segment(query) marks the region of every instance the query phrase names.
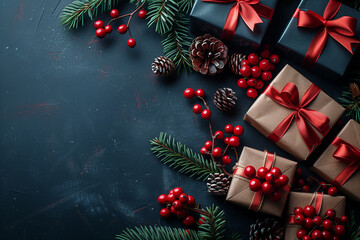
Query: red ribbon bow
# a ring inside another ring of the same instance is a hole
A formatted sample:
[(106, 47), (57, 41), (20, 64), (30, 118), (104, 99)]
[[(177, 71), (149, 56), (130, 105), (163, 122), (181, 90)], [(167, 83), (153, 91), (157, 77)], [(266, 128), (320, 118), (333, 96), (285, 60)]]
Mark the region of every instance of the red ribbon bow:
[(234, 37), (240, 15), (248, 27), (254, 32), (255, 25), (263, 22), (260, 16), (267, 19), (271, 19), (274, 12), (272, 8), (266, 6), (260, 3), (260, 0), (201, 0), (205, 2), (222, 3), (230, 3), (235, 2), (231, 8), (229, 12), (223, 29), (222, 38), (226, 40), (230, 40)]
[(266, 90), (265, 94), (277, 103), (294, 111), (286, 117), (272, 132), (268, 137), (272, 142), (278, 142), (287, 131), (294, 119), (296, 119), (296, 122), (299, 132), (310, 152), (314, 149), (315, 145), (320, 145), (321, 141), (318, 135), (314, 130), (313, 127), (319, 131), (324, 137), (329, 130), (329, 118), (324, 114), (314, 110), (306, 108), (317, 96), (321, 92), (320, 88), (313, 84), (309, 87), (303, 96), (299, 104), (299, 93), (297, 87), (293, 82), (288, 82), (280, 92), (270, 85)]
[(338, 176), (334, 179), (332, 184), (336, 186), (342, 186), (355, 172), (360, 166), (360, 150), (354, 146), (340, 138), (336, 137), (332, 143), (335, 147), (336, 145), (337, 149), (332, 156), (340, 161), (350, 164), (347, 167), (341, 171)]
[(328, 35), (329, 35), (338, 42), (344, 47), (353, 55), (352, 44), (356, 44), (360, 43), (360, 41), (354, 38), (355, 33), (356, 29), (357, 19), (353, 17), (348, 16), (344, 16), (337, 19), (332, 20), (338, 12), (341, 6), (341, 3), (335, 0), (330, 0), (326, 7), (322, 16), (310, 10), (305, 11), (297, 9), (293, 17), (298, 18), (298, 22), (297, 26), (307, 28), (320, 28), (319, 32), (315, 36), (312, 41), (308, 49), (304, 60), (304, 64), (310, 67), (316, 63), (322, 52), (325, 46), (327, 39)]

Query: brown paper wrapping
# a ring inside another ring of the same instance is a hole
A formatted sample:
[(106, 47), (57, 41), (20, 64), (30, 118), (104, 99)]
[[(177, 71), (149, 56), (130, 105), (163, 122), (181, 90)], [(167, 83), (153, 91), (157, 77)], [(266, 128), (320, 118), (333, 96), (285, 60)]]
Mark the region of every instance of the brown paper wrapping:
[[(233, 177), (226, 199), (228, 201), (242, 206), (248, 208), (250, 207), (254, 193), (249, 187), (249, 182), (241, 179), (237, 177)], [(253, 166), (257, 169), (263, 166), (265, 154), (265, 152), (254, 149), (248, 147), (244, 147), (238, 162), (237, 164), (241, 167), (245, 167), (249, 165)], [(283, 192), (283, 196), (281, 200), (276, 202), (272, 201), (268, 196), (264, 196), (263, 202), (258, 212), (260, 212), (280, 217), (282, 215), (285, 204), (287, 199), (288, 193)], [(291, 183), (293, 179), (296, 170), (297, 164), (296, 162), (287, 159), (276, 155), (274, 166), (280, 168), (283, 174), (289, 177), (289, 183)]]
[[(267, 137), (293, 110), (284, 107), (275, 102), (264, 94), (261, 94), (244, 116), (244, 120), (248, 122), (265, 136)], [(295, 121), (293, 121), (287, 132), (283, 136), (276, 144), (280, 147), (300, 160), (306, 160), (310, 153), (299, 132)], [(324, 114), (330, 119), (330, 127), (333, 126), (345, 110), (342, 106), (322, 91), (321, 91), (317, 97), (306, 107), (315, 110)], [(293, 82), (298, 87), (300, 100), (305, 92), (311, 84), (311, 82), (290, 66), (286, 65), (270, 84), (280, 92), (288, 82)], [(316, 130), (321, 140), (324, 137)]]
[[(337, 148), (336, 146), (330, 145), (315, 163), (312, 168), (312, 170), (328, 182), (331, 183), (348, 164), (340, 161), (334, 158), (333, 155)], [(337, 136), (338, 137), (351, 144), (360, 150), (360, 124), (353, 120), (350, 120), (341, 131)], [(340, 189), (347, 195), (357, 201), (360, 201), (360, 172), (358, 169), (348, 180)]]
[[(320, 216), (323, 216), (328, 209), (333, 209), (336, 211), (336, 215), (340, 217), (345, 215), (345, 197), (341, 196), (337, 196), (333, 197), (325, 194), (323, 196), (322, 208), (321, 206)], [(287, 213), (288, 216), (293, 215), (294, 210), (296, 207), (300, 207), (304, 208), (307, 204), (308, 205), (313, 197), (314, 193), (310, 193), (290, 192), (289, 197)], [(285, 240), (298, 240), (296, 234), (298, 230), (302, 228), (300, 225), (291, 224), (287, 224), (285, 231)], [(312, 205), (314, 206), (314, 202)]]

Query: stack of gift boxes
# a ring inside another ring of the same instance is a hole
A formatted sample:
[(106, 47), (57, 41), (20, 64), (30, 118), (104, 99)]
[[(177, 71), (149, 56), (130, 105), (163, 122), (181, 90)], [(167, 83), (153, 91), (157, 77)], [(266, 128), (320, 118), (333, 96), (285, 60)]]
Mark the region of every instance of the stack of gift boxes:
[[(306, 160), (343, 114), (344, 108), (290, 65), (286, 65), (253, 104), (244, 116), (244, 120), (270, 140), (300, 161)], [(278, 42), (278, 48), (286, 56), (295, 62), (320, 74), (329, 73), (334, 76), (342, 76), (350, 62), (360, 38), (359, 12), (335, 0), (302, 0), (288, 24)], [(313, 206), (317, 215), (323, 215), (327, 209), (335, 209), (338, 214), (344, 215), (345, 207), (345, 197), (306, 193), (293, 193), (289, 191), (296, 169), (297, 162), (269, 153), (245, 147), (234, 170), (233, 177), (226, 200), (252, 210), (276, 216), (286, 215), (293, 219), (293, 209), (297, 207)], [(210, 33), (236, 47), (249, 47), (258, 48), (261, 44), (277, 5), (282, 3), (274, 0), (197, 0), (190, 15), (192, 31), (198, 33)], [(356, 201), (360, 201), (360, 125), (351, 119), (314, 164), (312, 170), (347, 195)], [(277, 179), (268, 179), (259, 175), (259, 168), (265, 168), (278, 178), (277, 174), (286, 175), (284, 185)], [(296, 233), (300, 227), (290, 220), (287, 225), (285, 239), (297, 239)], [(270, 195), (262, 189), (257, 189), (257, 185), (267, 182), (276, 189)], [(287, 202), (289, 208), (283, 213)], [(281, 195), (273, 196), (275, 191)]]

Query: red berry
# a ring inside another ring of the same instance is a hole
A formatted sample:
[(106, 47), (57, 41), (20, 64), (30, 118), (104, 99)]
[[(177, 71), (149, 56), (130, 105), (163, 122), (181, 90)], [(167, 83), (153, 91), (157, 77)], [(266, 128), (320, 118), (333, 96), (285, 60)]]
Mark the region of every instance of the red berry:
[(194, 225), (195, 224), (195, 220), (194, 217), (190, 216), (188, 216), (183, 220), (183, 224), (186, 226), (190, 227)]
[(212, 141), (206, 141), (204, 145), (204, 146), (209, 152), (212, 148)]
[(203, 119), (210, 119), (212, 114), (211, 115), (211, 111), (207, 109), (206, 109), (202, 111), (201, 115)]
[(302, 169), (301, 168), (297, 168), (296, 170), (296, 174), (295, 172), (296, 176), (298, 176), (302, 175)]
[(243, 134), (244, 130), (242, 126), (238, 125), (234, 127), (233, 133), (238, 136), (241, 136)]
[(270, 200), (275, 201), (280, 201), (282, 199), (282, 195), (283, 195), (281, 190), (279, 189), (269, 195), (270, 199)]
[(341, 223), (346, 224), (348, 221), (348, 216), (342, 216), (340, 219)]
[(142, 19), (145, 19), (147, 14), (147, 11), (145, 10), (141, 10), (138, 12), (138, 16)]
[(190, 99), (194, 97), (195, 96), (195, 92), (194, 89), (190, 88), (186, 88), (184, 91), (184, 94), (185, 98)]
[(251, 180), (250, 180), (249, 184), (249, 188), (253, 191), (256, 192), (261, 190), (262, 186), (260, 180), (256, 178), (255, 178)]
[(184, 193), (183, 192), (182, 188), (178, 187), (177, 187), (173, 189), (173, 193), (176, 198), (177, 198), (181, 195), (180, 194)]
[(317, 216), (313, 218), (313, 221), (315, 225), (320, 226), (321, 225), (323, 221), (321, 217), (319, 216)]
[(311, 218), (305, 218), (305, 220), (303, 224), (303, 226), (305, 229), (309, 229), (313, 228), (314, 224)]
[(245, 77), (249, 77), (251, 74), (251, 67), (249, 65), (245, 65), (240, 68), (240, 72), (241, 76)]
[(179, 200), (175, 200), (172, 204), (173, 207), (177, 210), (179, 210), (180, 209), (182, 205), (180, 201)]
[(259, 57), (256, 55), (258, 54), (252, 53), (250, 55), (249, 53), (248, 59), (247, 59), (250, 64), (253, 65), (257, 65), (259, 62)]
[(256, 98), (257, 94), (257, 90), (253, 88), (249, 88), (247, 91), (247, 96), (251, 98)]
[(303, 214), (303, 209), (300, 207), (298, 207), (294, 209), (294, 215)]
[(226, 155), (222, 157), (222, 162), (224, 165), (228, 165), (231, 164), (232, 160), (228, 155)]
[(263, 88), (264, 84), (263, 81), (259, 80), (257, 80), (255, 88), (259, 90), (259, 89)]
[(257, 78), (261, 76), (262, 74), (262, 73), (261, 69), (257, 66), (253, 66), (251, 69), (251, 73), (252, 77)]
[(336, 225), (334, 230), (335, 234), (335, 235), (340, 236), (340, 237), (345, 235), (346, 234), (346, 230), (344, 226), (340, 225)]
[(310, 190), (309, 186), (307, 185), (303, 185), (302, 187), (302, 191), (305, 192), (309, 192)]
[(165, 218), (168, 218), (170, 215), (170, 210), (167, 208), (162, 208), (160, 211), (160, 215)]
[(269, 172), (273, 173), (277, 179), (282, 173), (282, 171), (277, 167), (273, 167)]
[(270, 64), (270, 69), (268, 70), (273, 71), (275, 70), (275, 65), (274, 64)]
[(240, 78), (237, 83), (238, 87), (242, 88), (246, 88), (247, 86), (247, 81), (245, 79), (241, 78)]
[(180, 209), (176, 211), (176, 215), (179, 219), (183, 219), (186, 218), (187, 214), (188, 213), (184, 210), (186, 209)]
[(260, 57), (263, 59), (269, 58), (270, 56), (270, 51), (267, 49), (263, 49), (260, 53)]
[(202, 89), (197, 89), (196, 91), (196, 95), (200, 97), (204, 97), (205, 95), (205, 91)]
[(179, 195), (179, 201), (182, 203), (187, 203), (188, 199), (188, 198), (187, 194), (183, 193)]
[(264, 167), (260, 167), (257, 171), (257, 176), (261, 179), (265, 179), (266, 174), (268, 173), (268, 169)]
[(187, 204), (190, 206), (194, 206), (195, 204), (195, 198), (193, 196), (189, 195), (188, 194), (188, 199)]
[(271, 80), (272, 78), (272, 73), (269, 71), (265, 71), (263, 72), (262, 72), (261, 76), (262, 80), (267, 81)]
[(224, 129), (226, 133), (233, 133), (233, 129), (234, 129), (232, 125), (231, 124), (227, 124)]
[(275, 183), (276, 179), (275, 175), (273, 173), (269, 172), (265, 175), (265, 180), (271, 184)]
[(128, 47), (133, 48), (136, 46), (136, 42), (135, 39), (131, 38), (129, 39), (128, 39), (127, 43)]
[(308, 232), (304, 229), (299, 229), (296, 234), (299, 239), (302, 239), (307, 233)]
[(107, 25), (104, 27), (106, 34), (110, 34), (112, 31), (112, 27), (109, 25)]
[(168, 194), (173, 194), (173, 189), (171, 189)]
[(302, 240), (311, 240), (311, 237), (307, 235), (303, 236)]
[(229, 144), (229, 140), (230, 138), (229, 137), (225, 137), (224, 139), (224, 143), (227, 144)]
[(305, 184), (305, 183), (304, 179), (300, 178), (296, 180), (296, 185), (300, 187), (304, 186)]
[(120, 25), (118, 28), (118, 32), (121, 34), (123, 34), (127, 32), (128, 27), (124, 24)]
[(294, 220), (295, 224), (302, 225), (304, 223), (305, 219), (305, 217), (301, 214), (297, 214), (296, 216), (295, 214)]
[(334, 219), (336, 216), (336, 211), (333, 209), (328, 209), (326, 212), (326, 217), (327, 215), (330, 219)]
[(177, 214), (177, 210), (172, 206), (171, 205), (170, 210), (171, 214), (176, 215)]
[(323, 221), (322, 225), (325, 230), (331, 230), (333, 228), (333, 224), (331, 220), (327, 219)]
[(331, 196), (336, 196), (338, 192), (336, 187), (330, 187), (328, 190), (328, 194)]
[(99, 38), (104, 38), (106, 34), (106, 33), (105, 29), (101, 28), (98, 28), (95, 33), (95, 35)]
[(335, 234), (332, 238), (332, 240), (340, 240), (340, 237), (336, 235)]
[(322, 232), (319, 230), (314, 230), (311, 235), (311, 239), (314, 240), (321, 240), (322, 238)]
[(322, 236), (323, 240), (331, 240), (332, 238), (332, 236), (330, 232), (326, 230), (323, 230), (322, 232)]
[(250, 165), (246, 167), (245, 166), (244, 173), (247, 177), (251, 179), (255, 177), (256, 175), (256, 169), (252, 166)]
[(265, 60), (261, 60), (259, 64), (260, 69), (264, 71), (266, 71), (270, 69), (270, 65), (269, 61), (264, 59)]
[(212, 153), (215, 158), (220, 158), (222, 154), (222, 149), (218, 147), (217, 147), (213, 149)]
[(240, 145), (240, 141), (238, 137), (237, 136), (234, 136), (230, 137), (229, 141), (229, 145), (232, 147), (238, 147)]
[(268, 182), (264, 182), (262, 185), (262, 190), (264, 194), (271, 194), (274, 190), (273, 186), (269, 183)]
[(319, 184), (323, 190), (329, 189), (328, 188), (328, 184), (325, 182), (323, 181), (322, 180)]
[(113, 18), (115, 18), (119, 16), (119, 11), (116, 9), (112, 9), (110, 12), (110, 16)]
[(202, 147), (200, 151), (201, 154), (204, 155), (208, 152), (206, 148), (204, 147)]
[(316, 209), (312, 206), (310, 205), (308, 205), (304, 207), (304, 214), (305, 216), (310, 218), (314, 217), (316, 213)]
[(102, 20), (98, 20), (94, 22), (94, 27), (97, 29), (105, 27), (104, 26), (104, 22)]
[(280, 175), (278, 178), (279, 183), (280, 181), (281, 186), (284, 186), (288, 185), (289, 181), (289, 178), (285, 175)]
[(198, 221), (198, 224), (201, 225), (205, 223), (206, 223), (205, 217), (201, 217)]
[(216, 139), (219, 139), (220, 140), (224, 138), (224, 133), (223, 132), (219, 130), (220, 131), (216, 131), (214, 135)]
[(255, 87), (257, 83), (256, 79), (255, 78), (251, 78), (247, 80), (247, 85), (251, 87)]
[(195, 104), (193, 107), (193, 112), (197, 114), (200, 114), (202, 112), (202, 108), (200, 104)]
[(278, 63), (280, 59), (278, 55), (274, 54), (271, 56), (270, 57), (270, 61), (275, 64), (277, 64)]
[(158, 201), (159, 203), (164, 205), (165, 204), (167, 203), (167, 195), (163, 194), (162, 194), (158, 196)]
[(245, 65), (248, 65), (249, 67), (250, 64), (248, 60), (245, 59), (241, 61), (240, 65), (241, 67)]

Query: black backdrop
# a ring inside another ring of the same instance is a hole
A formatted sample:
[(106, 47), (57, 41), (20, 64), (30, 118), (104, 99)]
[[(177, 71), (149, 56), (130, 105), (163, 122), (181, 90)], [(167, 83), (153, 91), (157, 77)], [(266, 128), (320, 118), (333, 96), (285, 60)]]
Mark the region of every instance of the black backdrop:
[[(67, 31), (59, 22), (58, 17), (61, 10), (70, 0), (60, 1), (40, 0), (36, 1), (23, 0), (1, 1), (0, 28), (1, 32), (0, 49), (1, 132), (0, 165), (0, 239), (113, 239), (114, 235), (126, 227), (142, 225), (162, 225), (181, 226), (178, 221), (166, 221), (160, 218), (157, 196), (179, 185), (188, 193), (194, 195), (203, 207), (215, 203), (226, 211), (227, 229), (243, 233), (246, 238), (250, 224), (259, 216), (242, 208), (230, 205), (208, 194), (204, 183), (179, 174), (165, 166), (151, 154), (149, 140), (159, 135), (159, 131), (165, 131), (197, 151), (209, 137), (207, 123), (193, 114), (191, 108), (194, 103), (183, 98), (183, 90), (187, 87), (204, 88), (210, 101), (216, 89), (223, 86), (231, 87), (237, 92), (239, 99), (234, 114), (225, 114), (218, 111), (212, 105), (214, 128), (219, 130), (227, 123), (244, 125), (246, 133), (241, 137), (242, 145), (271, 151), (290, 158), (288, 154), (278, 148), (242, 120), (243, 115), (253, 102), (236, 85), (237, 78), (227, 72), (210, 78), (197, 73), (183, 74), (173, 79), (162, 79), (153, 75), (150, 68), (153, 58), (162, 54), (161, 37), (148, 28), (145, 21), (135, 17), (132, 23), (132, 31), (138, 45), (132, 50), (126, 46), (127, 37), (114, 33), (108, 38), (99, 41), (95, 36), (91, 21), (86, 21), (85, 26), (76, 30)], [(277, 40), (299, 1), (284, 1), (279, 6), (267, 37), (270, 44)], [(297, 66), (293, 65), (335, 99), (339, 97), (343, 83), (319, 78)], [(133, 6), (123, 4), (118, 7), (124, 13), (132, 10)], [(360, 209), (348, 200), (348, 208)], [(342, 126), (338, 126), (330, 135), (336, 134)], [(316, 158), (321, 150), (321, 146), (311, 159)], [(282, 59), (281, 66), (290, 62)], [(108, 19), (107, 13), (100, 18)]]

